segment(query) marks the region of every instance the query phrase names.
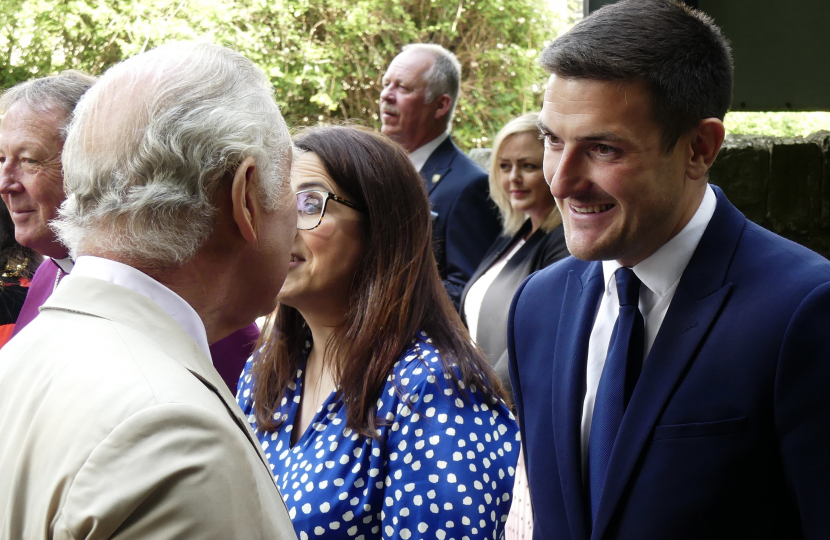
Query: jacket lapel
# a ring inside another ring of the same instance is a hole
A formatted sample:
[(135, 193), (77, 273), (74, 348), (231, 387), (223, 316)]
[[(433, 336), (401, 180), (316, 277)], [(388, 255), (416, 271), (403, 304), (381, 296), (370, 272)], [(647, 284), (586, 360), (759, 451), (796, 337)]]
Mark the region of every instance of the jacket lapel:
[(592, 536), (595, 540), (602, 538), (640, 457), (668, 401), (728, 298), (732, 284), (725, 282), (730, 262), (746, 220), (725, 198), (720, 190), (715, 188), (718, 200), (715, 212), (682, 277), (646, 362), (618, 432), (617, 441), (610, 457), (607, 474)]
[(419, 173), (424, 181), (427, 194), (430, 194), (440, 182), (451, 170), (451, 164), (455, 154), (455, 146), (450, 135), (433, 151)]
[(569, 273), (562, 304), (553, 358), (552, 411), (554, 440), (561, 487), (572, 538), (576, 540), (588, 539), (588, 515), (586, 511), (582, 474), (581, 445), (581, 421), (585, 388), (585, 371), (589, 337), (593, 325), (599, 298), (604, 289), (602, 267), (599, 262), (590, 264), (581, 275), (574, 271)]
[(159, 306), (145, 296), (125, 287), (97, 279), (82, 277), (76, 277), (64, 281), (41, 309), (55, 309), (82, 313), (110, 320), (140, 332), (163, 346), (170, 357), (187, 369), (222, 400), (227, 410), (255, 448), (264, 466), (270, 471), (268, 463), (257, 440), (234, 398), (207, 356), (183, 328)]
[[(528, 220), (512, 237), (499, 236), (489, 250), (468, 282), (472, 284), (483, 274), (497, 261), (522, 237), (529, 231), (531, 225)], [(533, 237), (531, 237), (525, 245), (529, 244)], [(514, 261), (518, 258), (514, 256), (510, 261)], [(506, 266), (510, 264), (509, 260)]]

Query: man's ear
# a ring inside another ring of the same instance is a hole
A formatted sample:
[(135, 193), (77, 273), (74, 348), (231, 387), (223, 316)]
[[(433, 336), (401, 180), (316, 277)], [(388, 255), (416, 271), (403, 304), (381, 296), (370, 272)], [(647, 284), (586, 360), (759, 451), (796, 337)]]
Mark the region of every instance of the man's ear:
[(442, 118), (449, 114), (451, 110), (452, 106), (452, 100), (449, 94), (443, 94), (434, 99), (437, 106), (434, 118), (437, 120)]
[(718, 118), (708, 118), (700, 121), (692, 131), (690, 143), (690, 154), (686, 174), (691, 180), (699, 180), (705, 176), (718, 154), (725, 137), (725, 129), (723, 123)]
[(258, 187), (260, 179), (257, 165), (253, 157), (245, 158), (235, 171), (231, 189), (234, 220), (243, 238), (249, 242), (255, 242), (257, 238), (256, 224), (262, 207), (259, 203)]

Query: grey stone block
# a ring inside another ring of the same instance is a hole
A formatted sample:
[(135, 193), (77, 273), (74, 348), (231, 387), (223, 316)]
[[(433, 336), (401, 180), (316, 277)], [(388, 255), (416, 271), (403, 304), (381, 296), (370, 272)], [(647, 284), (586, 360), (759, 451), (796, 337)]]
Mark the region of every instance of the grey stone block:
[(473, 149), (469, 152), (469, 156), (486, 171), (489, 173), (489, 162), (492, 152), (492, 148), (477, 148)]
[(812, 134), (807, 137), (808, 140), (818, 144), (822, 151), (823, 160), (822, 197), (821, 220), (822, 227), (830, 228), (830, 131), (823, 130)]
[(809, 234), (811, 230), (821, 226), (823, 156), (820, 146), (814, 142), (799, 138), (792, 139), (774, 139), (772, 143), (768, 207), (772, 226), (776, 231), (794, 233), (798, 235)]
[(716, 160), (710, 170), (709, 178), (711, 183), (719, 186), (730, 200), (734, 204), (751, 220), (762, 225), (766, 223), (768, 216), (767, 197), (770, 172), (771, 145), (768, 139), (753, 137), (730, 137), (725, 142)]

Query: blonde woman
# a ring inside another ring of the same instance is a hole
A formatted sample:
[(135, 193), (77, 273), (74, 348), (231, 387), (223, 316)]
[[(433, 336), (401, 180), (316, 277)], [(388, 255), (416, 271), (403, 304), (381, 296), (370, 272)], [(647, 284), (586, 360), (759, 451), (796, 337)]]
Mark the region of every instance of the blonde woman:
[(472, 337), (484, 352), (505, 386), (511, 390), (507, 367), (507, 320), (510, 303), (517, 288), (528, 275), (568, 255), (563, 233), (561, 217), (543, 175), (542, 165), (544, 149), (536, 123), (539, 113), (528, 113), (512, 120), (501, 129), (495, 138), (489, 171), (490, 195), (500, 210), (503, 224), (503, 231), (489, 250), (463, 292), (461, 312)]

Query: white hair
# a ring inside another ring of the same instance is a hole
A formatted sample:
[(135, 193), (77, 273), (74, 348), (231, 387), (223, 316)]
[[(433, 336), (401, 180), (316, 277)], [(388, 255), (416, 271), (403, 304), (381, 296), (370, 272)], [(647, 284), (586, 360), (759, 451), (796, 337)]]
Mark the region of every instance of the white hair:
[(108, 70), (77, 105), (63, 151), (64, 183), (67, 196), (52, 227), (73, 256), (94, 249), (120, 259), (136, 261), (149, 267), (172, 268), (190, 260), (211, 234), (217, 210), (212, 199), (220, 187), (227, 186), (244, 158), (253, 157), (260, 173), (260, 196), (267, 211), (273, 211), (289, 190), (290, 137), (267, 78), (249, 59), (229, 49), (206, 43), (172, 43), (128, 59)]
[(433, 56), (434, 62), (430, 69), (423, 76), (426, 83), (425, 103), (430, 103), (440, 95), (447, 94), (451, 97), (451, 106), (450, 113), (447, 117), (448, 124), (452, 119), (460, 91), (461, 66), (456, 56), (450, 51), (438, 44), (422, 43), (404, 45), (402, 51), (419, 51), (428, 53)]
[[(40, 112), (58, 109), (64, 113), (65, 117), (63, 128), (69, 123), (74, 109), (85, 92), (96, 82), (96, 78), (92, 76), (77, 70), (67, 70), (58, 74), (30, 80), (20, 83), (6, 90), (0, 97), (0, 117), (4, 117), (7, 111), (18, 102), (24, 103), (30, 110)], [(64, 141), (66, 134), (64, 128), (58, 135)]]

